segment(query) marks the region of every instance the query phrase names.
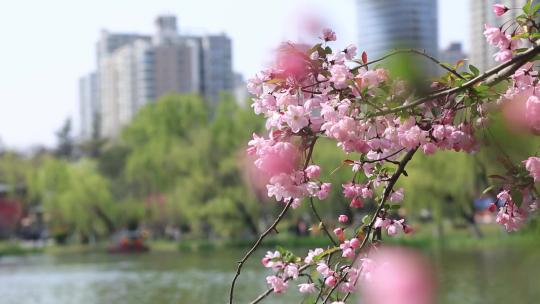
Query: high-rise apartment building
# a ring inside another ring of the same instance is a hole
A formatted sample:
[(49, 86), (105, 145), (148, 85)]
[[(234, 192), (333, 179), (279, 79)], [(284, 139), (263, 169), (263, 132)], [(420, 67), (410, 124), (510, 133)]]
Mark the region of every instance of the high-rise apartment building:
[(395, 48), (412, 48), (426, 51), (430, 55), (437, 56), (438, 48), (438, 31), (437, 0), (357, 0), (358, 20), (358, 46), (360, 50), (365, 50), (369, 58), (374, 59), (380, 57)]
[(97, 136), (96, 129), (99, 125), (100, 107), (98, 93), (98, 82), (96, 73), (91, 73), (84, 76), (79, 79), (79, 94), (80, 126), (80, 136), (82, 140), (87, 140)]
[[(522, 13), (521, 9), (527, 2), (527, 0), (475, 0), (470, 2), (470, 17), (471, 23), (470, 41), (471, 45), (470, 56), (470, 63), (478, 68), (482, 71), (484, 71), (496, 65), (493, 55), (497, 52), (497, 48), (488, 44), (487, 43), (483, 33), (485, 29), (483, 25), (488, 24), (494, 26), (500, 26)], [(502, 16), (498, 17), (493, 13), (493, 4), (497, 4), (497, 3), (505, 5), (511, 9)]]
[(199, 93), (209, 102), (214, 103), (219, 99), (219, 94), (224, 91), (232, 91), (234, 87), (233, 79), (231, 41), (226, 35), (186, 36), (179, 35), (175, 16), (166, 15), (157, 17), (155, 22), (156, 30), (154, 36), (135, 34), (112, 33), (103, 31), (97, 45), (97, 83), (100, 106), (100, 134), (108, 139), (118, 137), (122, 127), (128, 123), (139, 109), (148, 102), (168, 93)]
[[(462, 45), (462, 43), (458, 42), (452, 42), (448, 47), (444, 49), (439, 52), (439, 57), (438, 59), (442, 62), (448, 63), (452, 65), (456, 65), (458, 61), (463, 61), (463, 65), (461, 65), (458, 71), (466, 71), (468, 65), (466, 60), (467, 58), (467, 54), (465, 54)], [(447, 71), (442, 69), (439, 69), (443, 72), (447, 72)]]

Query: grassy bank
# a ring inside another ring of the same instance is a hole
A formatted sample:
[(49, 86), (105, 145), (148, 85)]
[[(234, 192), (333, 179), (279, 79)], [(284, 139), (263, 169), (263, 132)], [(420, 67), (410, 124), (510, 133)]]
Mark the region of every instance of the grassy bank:
[[(391, 238), (383, 235), (384, 243), (417, 248), (423, 250), (467, 250), (516, 247), (523, 248), (540, 248), (540, 234), (523, 232), (509, 234), (501, 231), (499, 226), (482, 226), (484, 237), (479, 239), (472, 237), (469, 231), (465, 229), (457, 229), (446, 227), (442, 238), (437, 236), (435, 227), (426, 224), (422, 229), (411, 235), (401, 235)], [(233, 249), (246, 250), (251, 247), (255, 240), (251, 239), (209, 240), (194, 239), (177, 242), (165, 240), (155, 240), (146, 242), (153, 252), (196, 252), (220, 249)], [(55, 255), (62, 254), (81, 254), (106, 252), (109, 242), (103, 242), (89, 245), (85, 244), (52, 245), (41, 248), (29, 246), (24, 246), (17, 242), (5, 241), (0, 243), (0, 256), (11, 255), (21, 255), (43, 253)], [(277, 235), (272, 235), (265, 239), (260, 248), (264, 250), (272, 250), (279, 246), (290, 249), (296, 252), (308, 248), (326, 247), (330, 244), (324, 235), (304, 237), (299, 237), (286, 233), (281, 233)]]
[(31, 254), (42, 253), (44, 251), (42, 247), (24, 246), (19, 243), (20, 242), (10, 241), (1, 241), (0, 244), (0, 256), (25, 255)]
[[(422, 229), (410, 235), (401, 234), (391, 238), (383, 234), (384, 243), (388, 244), (412, 247), (423, 250), (443, 249), (444, 250), (465, 250), (484, 249), (508, 247), (535, 248), (540, 247), (540, 234), (528, 232), (509, 233), (503, 232), (498, 225), (485, 225), (480, 229), (484, 237), (478, 238), (473, 237), (467, 229), (458, 229), (446, 226), (443, 235), (438, 237), (434, 225), (429, 224), (422, 227)], [(281, 233), (278, 235), (273, 235), (266, 238), (260, 247), (264, 249), (273, 249), (279, 246), (292, 249), (324, 247), (328, 246), (329, 242), (326, 236), (322, 235), (318, 236), (300, 237), (285, 233)], [(214, 241), (204, 240), (185, 240), (179, 243), (178, 248), (182, 251), (195, 251), (225, 248), (247, 249), (252, 246), (255, 240), (218, 240)]]

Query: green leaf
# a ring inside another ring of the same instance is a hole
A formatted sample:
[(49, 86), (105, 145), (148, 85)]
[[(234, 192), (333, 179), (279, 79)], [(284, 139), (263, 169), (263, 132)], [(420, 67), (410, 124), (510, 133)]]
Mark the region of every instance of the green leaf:
[(479, 69), (473, 65), (471, 63), (469, 66), (470, 71), (472, 72), (474, 76), (478, 76), (480, 73)]
[(522, 192), (518, 189), (517, 188), (513, 188), (510, 192), (512, 199), (513, 202), (519, 207), (521, 207), (522, 201), (523, 200), (522, 196)]
[(524, 12), (528, 15), (530, 12), (531, 7), (532, 3), (532, 0), (530, 0), (522, 7), (524, 8), (522, 8)]
[(327, 54), (331, 54), (332, 53), (332, 49), (331, 48), (327, 46), (325, 49), (325, 53)]
[(537, 13), (540, 9), (540, 3), (536, 3), (538, 4), (535, 4), (531, 11), (532, 15), (533, 14)]
[(367, 225), (368, 224), (369, 224), (371, 220), (371, 216), (369, 215), (365, 215), (362, 219), (362, 223)]
[(495, 187), (494, 185), (490, 185), (490, 186), (483, 190), (482, 194), (486, 194), (495, 188)]

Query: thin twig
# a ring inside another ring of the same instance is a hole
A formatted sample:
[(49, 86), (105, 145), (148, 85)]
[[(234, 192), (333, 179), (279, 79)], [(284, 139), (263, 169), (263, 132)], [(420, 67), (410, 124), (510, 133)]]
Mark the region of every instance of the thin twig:
[[(269, 288), (252, 301), (250, 304), (254, 304), (258, 303), (268, 296), (273, 290), (273, 288)], [(340, 249), (339, 247), (335, 247), (330, 250), (329, 250), (320, 257), (322, 258), (332, 255), (332, 254)], [(299, 268), (299, 274), (303, 273), (306, 269), (314, 265), (308, 264), (305, 265)], [(286, 282), (290, 280), (291, 278), (292, 277), (287, 277), (284, 281)]]
[[(405, 172), (405, 168), (406, 166), (418, 149), (418, 146), (415, 149), (408, 151), (401, 161), (396, 171), (389, 180), (377, 209), (371, 221), (367, 227), (367, 231), (365, 236), (360, 246), (359, 247), (359, 251), (361, 251), (366, 245), (374, 225), (379, 214), (383, 208), (389, 196), (392, 191), (394, 186), (403, 172)], [(360, 255), (360, 253), (358, 253), (350, 264), (352, 267)], [(348, 292), (344, 299), (348, 298), (351, 292)]]
[(229, 297), (229, 303), (232, 304), (234, 296), (234, 290), (235, 284), (239, 276), (241, 271), (244, 264), (247, 260), (256, 250), (258, 248), (265, 237), (272, 232), (284, 216), (291, 205), (294, 199), (291, 197), (281, 212), (275, 220), (270, 227), (261, 234), (255, 243), (245, 255), (238, 263), (237, 270), (232, 282), (231, 285)]
[[(493, 85), (499, 82), (519, 68), (525, 63), (533, 58), (540, 53), (540, 45), (537, 45), (522, 53), (516, 56), (512, 60), (495, 67), (457, 87), (452, 88), (437, 92), (418, 99), (408, 104), (400, 106), (391, 109), (375, 112), (367, 117), (371, 117), (381, 116), (385, 115), (400, 112), (404, 110), (409, 109), (432, 100), (446, 95), (450, 95), (464, 91), (485, 80), (490, 79), (486, 84)], [(502, 71), (508, 68), (508, 70)], [(489, 78), (493, 76), (494, 78)]]
[(311, 198), (310, 196), (310, 205), (313, 212), (319, 222), (321, 226), (321, 227), (328, 237), (332, 243), (336, 246), (338, 246), (338, 244), (334, 239), (331, 234), (328, 230), (322, 219), (319, 215), (314, 205), (312, 196)]
[[(272, 224), (261, 234), (257, 240), (250, 249), (245, 255), (238, 263), (237, 270), (231, 284), (229, 295), (229, 304), (233, 304), (234, 296), (234, 291), (235, 285), (244, 264), (249, 258), (257, 249), (260, 245), (266, 236), (276, 229), (276, 227), (282, 219), (292, 204), (295, 198), (290, 198), (281, 212)], [(303, 168), (304, 171), (309, 164), (313, 152), (317, 137), (314, 137), (311, 142), (309, 146), (308, 151)]]
[(451, 68), (445, 65), (441, 62), (432, 56), (431, 56), (425, 52), (425, 50), (421, 51), (414, 49), (399, 49), (401, 50), (396, 50), (382, 57), (377, 59), (370, 62), (365, 63), (353, 68), (354, 69), (358, 69), (364, 67), (366, 67), (375, 63), (378, 62), (382, 61), (392, 56), (399, 55), (397, 54), (411, 53), (423, 56), (428, 59), (435, 63), (452, 74), (461, 79), (466, 79), (454, 69)]

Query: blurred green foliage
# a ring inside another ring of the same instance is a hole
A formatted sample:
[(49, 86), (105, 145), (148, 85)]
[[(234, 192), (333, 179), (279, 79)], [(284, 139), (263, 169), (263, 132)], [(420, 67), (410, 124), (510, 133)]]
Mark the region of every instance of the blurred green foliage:
[[(250, 108), (238, 106), (231, 96), (224, 95), (213, 112), (197, 95), (168, 95), (143, 107), (117, 140), (106, 142), (98, 140), (81, 144), (78, 149), (79, 155), (51, 153), (43, 153), (28, 157), (7, 151), (2, 152), (0, 159), (0, 182), (13, 185), (26, 184), (25, 201), (30, 205), (40, 205), (44, 208), (49, 229), (53, 236), (69, 235), (84, 240), (108, 236), (115, 231), (134, 224), (146, 226), (157, 238), (167, 236), (167, 228), (176, 227), (188, 238), (229, 239), (252, 238), (270, 223), (282, 207), (267, 197), (264, 189), (255, 191), (246, 168), (245, 147), (253, 132), (263, 133), (263, 119), (254, 115)], [(500, 117), (494, 116), (492, 126), (477, 133), (478, 140), (487, 144), (487, 149), (472, 155), (454, 152), (443, 152), (428, 156), (418, 154), (407, 168), (408, 177), (403, 177), (398, 186), (405, 188), (405, 202), (401, 212), (410, 220), (420, 219), (421, 210), (428, 210), (438, 224), (448, 219), (458, 223), (471, 224), (470, 217), (474, 212), (472, 200), (482, 195), (482, 190), (493, 182), (485, 177), (505, 169), (497, 161), (503, 154), (517, 162), (536, 152), (539, 142), (535, 137), (516, 134), (507, 127)], [(373, 202), (366, 202), (366, 209), (349, 209), (349, 202), (343, 198), (341, 185), (351, 180), (353, 176), (349, 166), (344, 166), (343, 159), (358, 159), (359, 155), (345, 155), (335, 143), (320, 137), (312, 159), (322, 167), (321, 180), (333, 183), (329, 199), (322, 201), (314, 200), (314, 205), (331, 228), (335, 223), (338, 214), (346, 214), (358, 222), (366, 212), (374, 208)], [(301, 221), (316, 226), (318, 222), (311, 211), (309, 201), (305, 200), (298, 210), (290, 213), (278, 228), (281, 231), (290, 229)], [(61, 147), (70, 146), (70, 135), (65, 126), (59, 134)]]

